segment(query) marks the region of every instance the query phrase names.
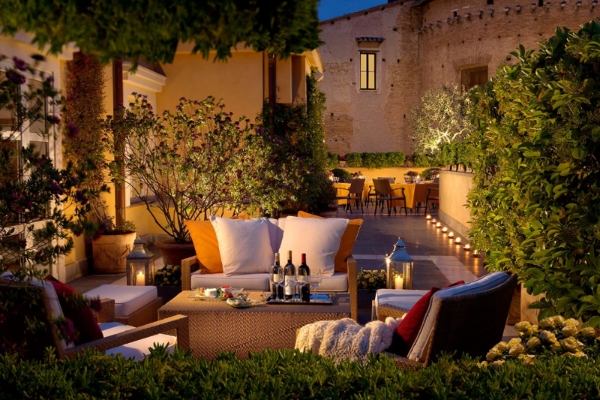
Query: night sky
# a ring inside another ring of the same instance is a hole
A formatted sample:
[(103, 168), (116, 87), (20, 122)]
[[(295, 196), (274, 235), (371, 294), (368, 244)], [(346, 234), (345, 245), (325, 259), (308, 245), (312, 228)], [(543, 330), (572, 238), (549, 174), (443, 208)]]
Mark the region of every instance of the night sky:
[(321, 21), (333, 18), (346, 14), (358, 11), (379, 5), (387, 3), (387, 0), (321, 0), (318, 9), (319, 18)]

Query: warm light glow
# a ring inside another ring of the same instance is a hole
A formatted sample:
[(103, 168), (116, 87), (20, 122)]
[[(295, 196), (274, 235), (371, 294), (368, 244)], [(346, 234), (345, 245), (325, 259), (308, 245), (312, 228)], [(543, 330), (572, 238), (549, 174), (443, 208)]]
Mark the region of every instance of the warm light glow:
[(469, 244), (465, 244), (464, 248), (462, 248), (466, 251), (470, 251), (471, 248)]
[(141, 271), (137, 274), (136, 279), (136, 286), (145, 286), (145, 276), (144, 272)]
[(480, 256), (479, 250), (475, 249), (472, 253), (473, 257), (477, 258), (481, 257)]
[(450, 238), (453, 238), (454, 236), (454, 234), (451, 230), (448, 234), (449, 239)]
[(402, 276), (400, 275), (396, 275), (395, 278), (395, 286), (394, 284), (395, 289), (403, 289), (403, 283), (404, 281)]
[(435, 226), (437, 227), (435, 228), (439, 228), (437, 229), (441, 228), (441, 223), (439, 222), (437, 222)]
[(426, 216), (426, 220), (431, 220), (432, 218), (430, 214), (429, 214)]
[(446, 233), (448, 230), (448, 228), (447, 227), (443, 227), (442, 230), (442, 232)]
[(436, 219), (432, 219), (431, 222), (431, 223), (435, 223), (438, 221)]
[(461, 239), (460, 237), (456, 237), (455, 242), (455, 244), (459, 244), (461, 243)]

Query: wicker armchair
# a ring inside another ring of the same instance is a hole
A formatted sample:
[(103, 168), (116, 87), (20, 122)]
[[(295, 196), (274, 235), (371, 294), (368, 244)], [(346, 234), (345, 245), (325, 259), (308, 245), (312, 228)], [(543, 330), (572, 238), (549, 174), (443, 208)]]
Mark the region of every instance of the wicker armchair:
[[(348, 287), (348, 291), (350, 298), (351, 318), (356, 321), (358, 317), (358, 304), (357, 300), (358, 296), (357, 277), (357, 261), (351, 256), (346, 259), (347, 265)], [(188, 258), (181, 261), (182, 285), (182, 290), (191, 290), (191, 275), (194, 266), (198, 265), (198, 260), (196, 256)]]
[[(395, 360), (398, 367), (411, 369), (426, 366), (437, 358), (441, 352), (456, 352), (456, 356), (466, 353), (474, 357), (484, 356), (494, 345), (501, 341), (509, 310), (514, 288), (517, 282), (517, 275), (512, 275), (502, 283), (492, 288), (473, 294), (455, 295), (446, 297), (439, 295), (445, 291), (439, 291), (433, 296), (428, 313), (424, 321), (417, 338), (407, 357), (403, 357), (391, 355)], [(431, 311), (436, 308), (435, 312)]]
[[(0, 279), (0, 303), (6, 301), (11, 302), (16, 306), (11, 310), (4, 310), (0, 324), (0, 352), (19, 353), (24, 359), (39, 359), (43, 357), (44, 348), (54, 347), (59, 358), (73, 358), (84, 350), (90, 348), (103, 351), (113, 348), (161, 333), (176, 331), (177, 339), (177, 345), (185, 350), (189, 350), (189, 333), (188, 316), (179, 315), (155, 322), (120, 333), (84, 344), (73, 347), (65, 347), (54, 327), (53, 317), (57, 310), (52, 308), (45, 289), (40, 286), (19, 283), (4, 279)], [(103, 311), (99, 318), (100, 322), (108, 322), (114, 314), (114, 300), (107, 299), (102, 301), (103, 305)], [(34, 332), (23, 329), (28, 325), (30, 320), (35, 320), (41, 323), (42, 329)]]

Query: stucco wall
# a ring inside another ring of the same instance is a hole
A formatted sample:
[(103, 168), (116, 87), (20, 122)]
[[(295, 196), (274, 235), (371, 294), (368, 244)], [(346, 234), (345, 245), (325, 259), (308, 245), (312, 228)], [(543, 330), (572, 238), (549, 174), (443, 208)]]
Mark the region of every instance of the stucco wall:
[(440, 189), (439, 194), (440, 198), (439, 213), (439, 218), (463, 236), (466, 236), (467, 230), (469, 229), (470, 213), (469, 209), (465, 206), (468, 193), (472, 187), (472, 174), (468, 173), (451, 171), (440, 171)]
[(202, 58), (200, 54), (177, 54), (172, 64), (163, 64), (162, 67), (166, 75), (168, 83), (157, 96), (158, 113), (162, 113), (165, 109), (174, 110), (181, 97), (196, 100), (202, 100), (211, 95), (218, 100), (223, 99), (226, 111), (234, 113), (234, 118), (245, 116), (253, 121), (262, 108), (263, 96), (263, 53), (240, 51), (234, 52), (232, 57), (226, 62), (213, 62), (212, 56), (207, 60)]
[[(591, 0), (583, 0), (579, 8), (574, 0), (545, 2), (543, 6), (532, 9), (531, 3), (518, 0), (494, 0), (494, 5), (488, 5), (486, 0), (435, 0), (423, 6), (414, 6), (414, 2), (399, 1), (323, 22), (321, 38), (325, 43), (320, 49), (326, 75), (320, 86), (327, 96), (325, 121), (327, 147), (340, 155), (350, 152), (403, 151), (410, 154), (414, 149), (407, 118), (427, 89), (440, 87), (445, 84), (460, 84), (460, 71), (466, 67), (488, 66), (488, 77), (494, 76), (497, 67), (503, 63), (514, 63), (515, 59), (508, 54), (522, 44), (528, 49), (539, 49), (538, 42), (553, 35), (557, 25), (577, 29), (581, 24), (600, 16), (600, 7), (590, 7)], [(358, 90), (358, 48), (355, 38), (364, 36), (383, 37), (384, 41), (379, 47), (380, 54), (377, 72), (379, 89), (375, 92), (362, 92)], [(517, 5), (521, 5), (521, 10), (517, 12)]]

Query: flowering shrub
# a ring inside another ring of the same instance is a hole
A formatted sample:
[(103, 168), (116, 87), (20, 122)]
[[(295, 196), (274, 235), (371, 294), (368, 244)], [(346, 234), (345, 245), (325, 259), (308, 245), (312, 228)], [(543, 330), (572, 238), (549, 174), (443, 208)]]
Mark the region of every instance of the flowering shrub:
[(178, 265), (166, 265), (161, 269), (156, 271), (155, 276), (155, 286), (181, 286), (181, 267)]
[(361, 270), (359, 274), (358, 273), (357, 284), (359, 289), (367, 289), (371, 291), (384, 288), (386, 287), (386, 271), (382, 269), (381, 271), (373, 270)]
[(426, 181), (432, 180), (437, 177), (438, 173), (439, 175), (439, 170), (430, 168), (428, 169), (426, 169), (421, 172), (421, 177)]
[(481, 364), (486, 365), (490, 362), (492, 366), (499, 366), (506, 360), (512, 358), (520, 359), (529, 365), (537, 357), (548, 354), (553, 354), (565, 356), (585, 357), (591, 346), (597, 344), (594, 327), (585, 327), (579, 330), (579, 322), (573, 318), (567, 319), (561, 316), (553, 316), (541, 320), (538, 326), (525, 321), (518, 322), (515, 327), (519, 332), (519, 338), (513, 338), (508, 343), (503, 341), (494, 346), (486, 355), (486, 360)]
[(416, 171), (410, 170), (404, 174), (408, 176), (415, 177), (419, 175), (420, 174)]

